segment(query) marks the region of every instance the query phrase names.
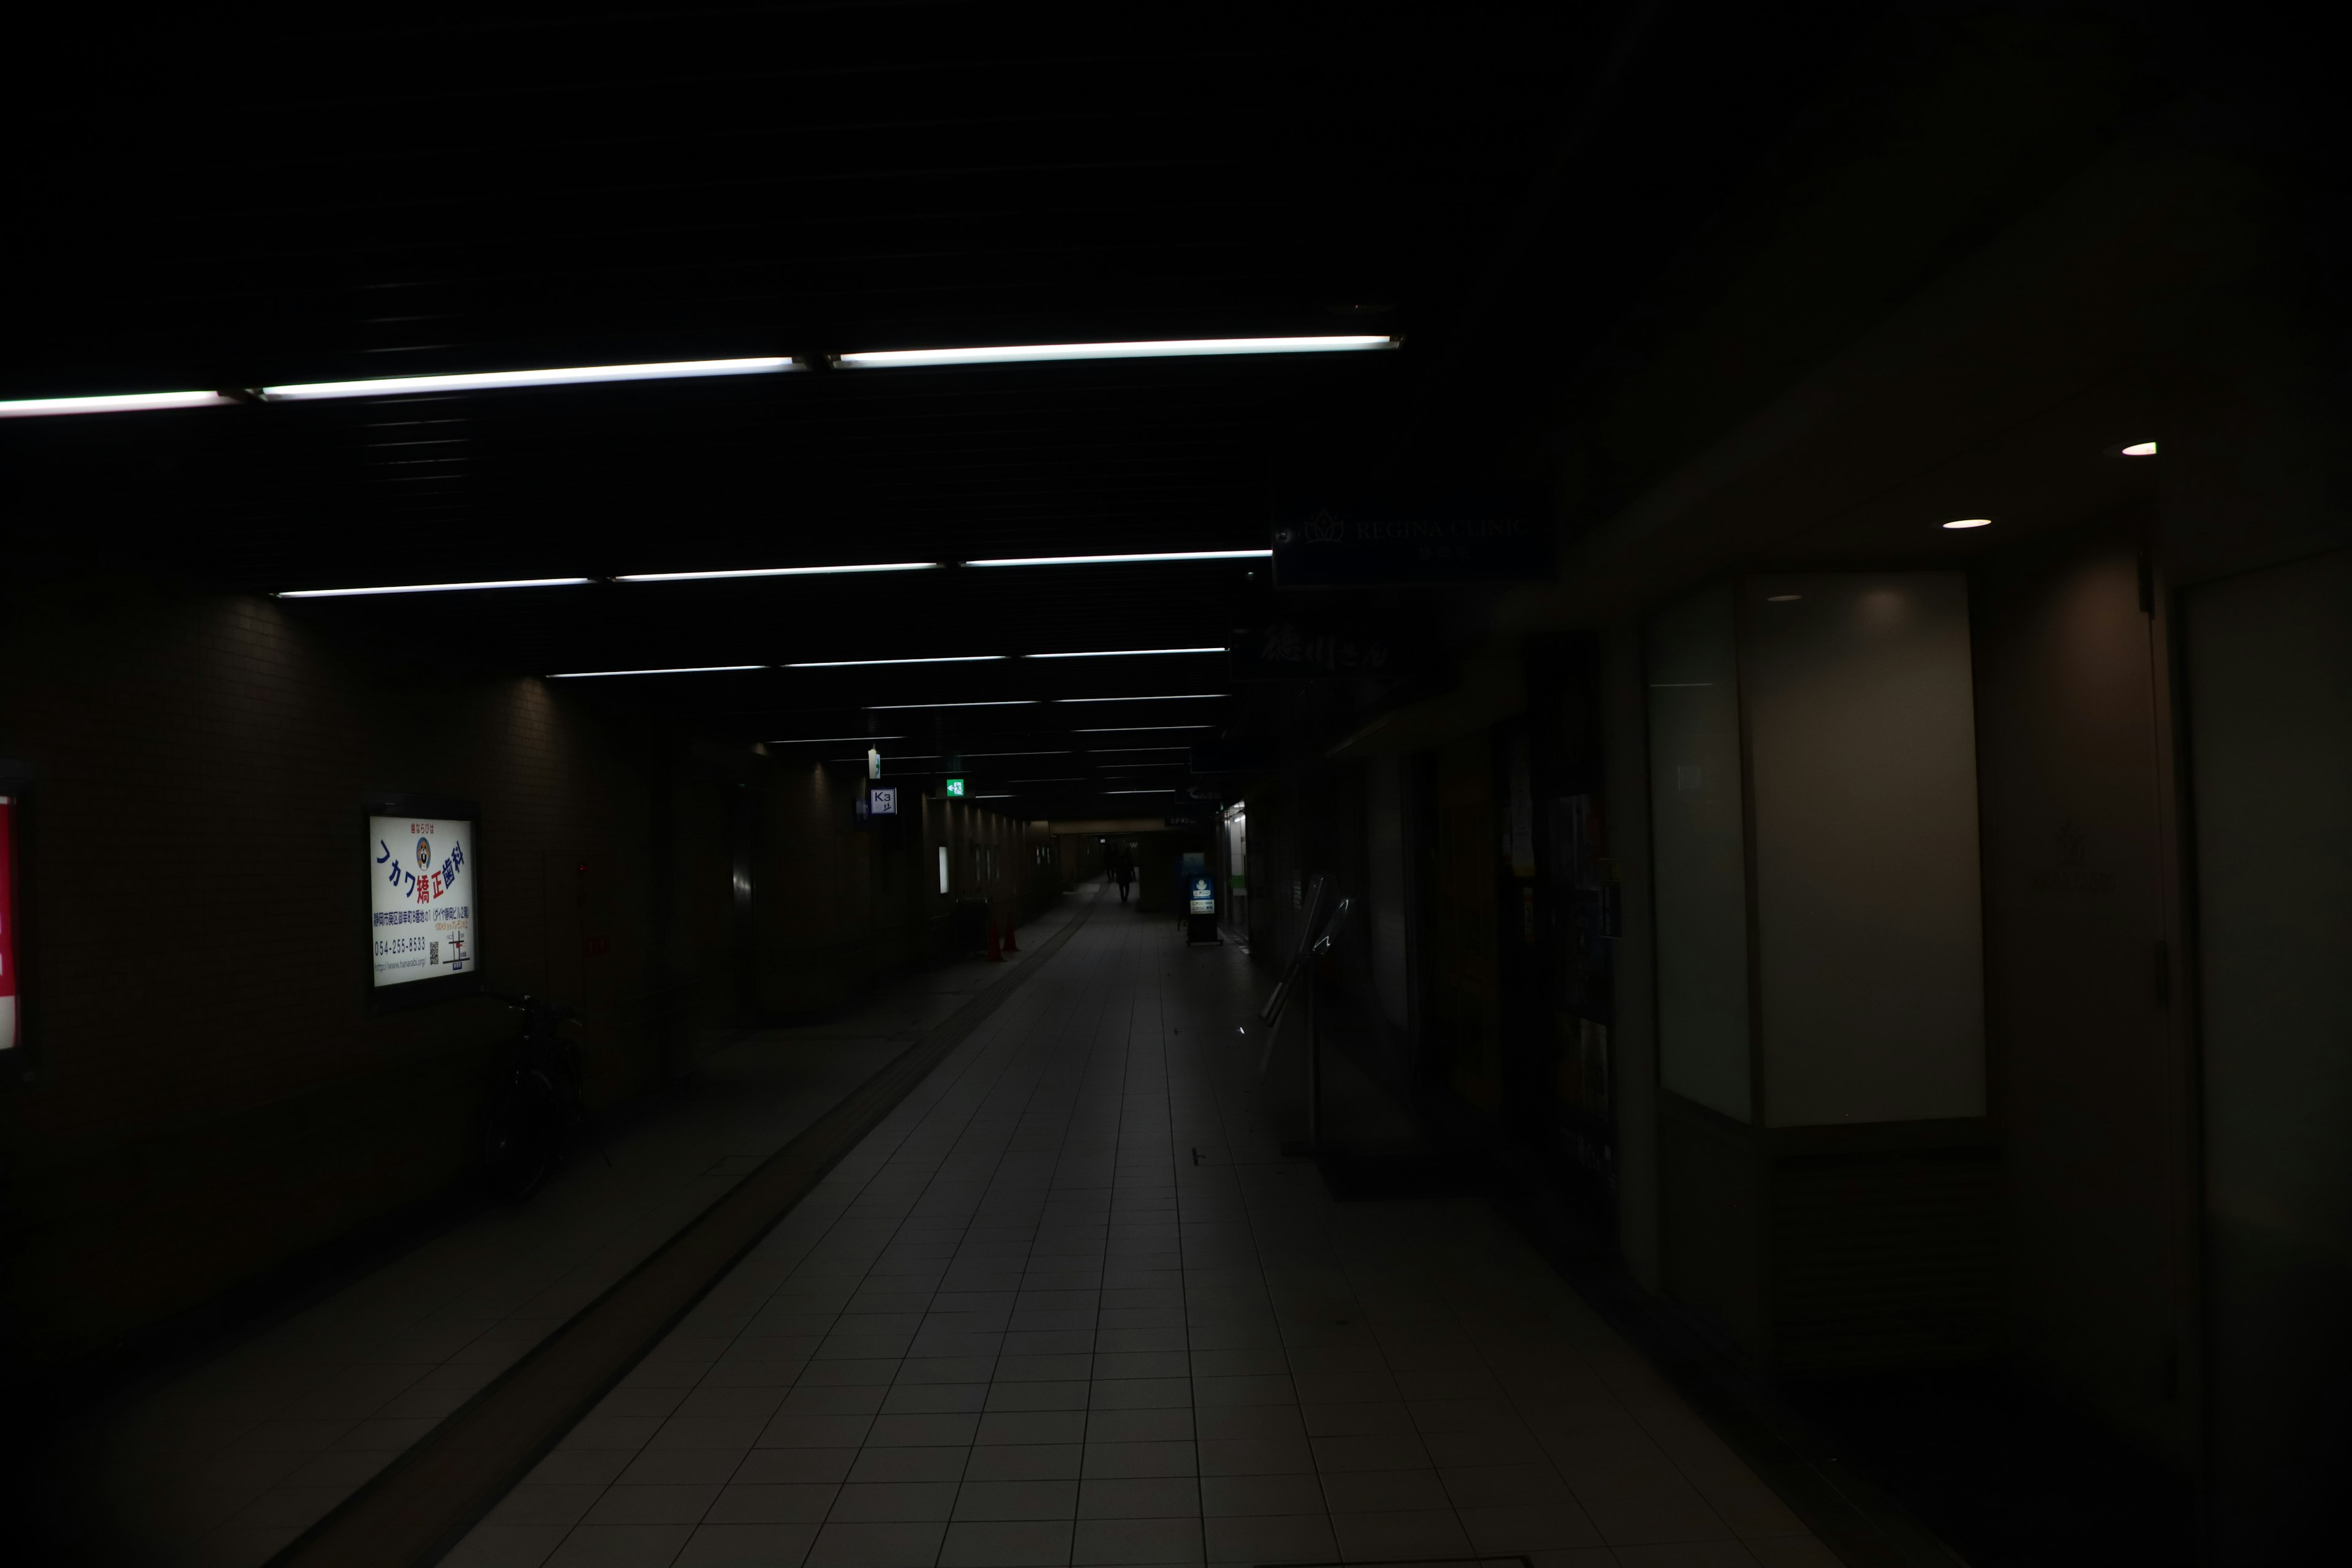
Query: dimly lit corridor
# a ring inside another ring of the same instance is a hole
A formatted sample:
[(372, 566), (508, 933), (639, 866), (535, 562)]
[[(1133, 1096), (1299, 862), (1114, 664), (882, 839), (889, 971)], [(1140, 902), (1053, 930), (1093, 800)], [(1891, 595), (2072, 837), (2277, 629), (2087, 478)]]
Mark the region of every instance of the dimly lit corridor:
[(47, 1568), (2263, 1568), (2329, 1557), (2352, 1453), (2352, 232), (2338, 39), (2284, 9), (1862, 0), (1811, 5), (1192, 7), (1160, 16), (969, 0), (646, 8), (586, 1), (524, 15), (36, 15), (15, 40), (0, 416), (0, 1557)]

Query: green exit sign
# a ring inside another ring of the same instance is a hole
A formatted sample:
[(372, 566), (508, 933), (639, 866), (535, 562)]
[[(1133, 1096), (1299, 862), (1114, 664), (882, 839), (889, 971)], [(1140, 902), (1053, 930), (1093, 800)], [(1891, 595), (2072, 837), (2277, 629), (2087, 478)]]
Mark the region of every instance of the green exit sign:
[(966, 794), (966, 780), (961, 777), (950, 777), (946, 780), (946, 795), (950, 798), (963, 798)]

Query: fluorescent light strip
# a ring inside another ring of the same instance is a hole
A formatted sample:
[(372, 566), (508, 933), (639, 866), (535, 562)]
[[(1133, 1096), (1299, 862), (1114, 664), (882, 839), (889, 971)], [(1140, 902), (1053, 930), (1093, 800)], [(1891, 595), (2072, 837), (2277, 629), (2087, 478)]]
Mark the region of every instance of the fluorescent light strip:
[(1188, 751), (1192, 748), (1181, 745), (1166, 746), (1150, 746), (1110, 748), (1095, 748), (1088, 753), (1092, 755), (1120, 754), (1151, 752), (1176, 752)]
[(1130, 696), (1092, 697), (1054, 700), (1058, 704), (1074, 704), (1148, 700), (1216, 700), (1230, 697), (1230, 693), (1193, 693), (1190, 694), (1162, 694)]
[(1057, 659), (1088, 658), (1222, 654), (1226, 651), (1223, 647), (1142, 649), (1101, 650), (1030, 654), (1023, 657), (1034, 659)]
[(886, 658), (827, 661), (804, 661), (785, 664), (782, 668), (794, 669), (908, 665), (922, 665), (969, 662), (1000, 661), (1009, 658), (1004, 655), (981, 655), (977, 656), (952, 656), (924, 658)]
[(774, 745), (811, 743), (843, 743), (852, 742), (876, 742), (899, 740), (907, 737), (900, 735), (851, 735), (847, 736), (807, 738), (771, 741), (764, 743)]
[(553, 673), (546, 679), (583, 679), (633, 676), (747, 671), (766, 669), (772, 667), (761, 664), (710, 667), (681, 667), (656, 668)]
[[(761, 357), (386, 377), (274, 385), (257, 389), (264, 401), (275, 402), (388, 396), (572, 384), (782, 374), (801, 368), (789, 356)], [(866, 352), (840, 355), (834, 363), (853, 369), (1034, 362), (1382, 351), (1401, 346), (1398, 338), (1371, 335), (1303, 336), (1153, 341)], [(214, 390), (0, 400), (0, 418), (228, 405), (236, 400)]]
[(259, 390), (265, 401), (274, 402), (401, 395), (423, 393), (504, 389), (551, 385), (777, 374), (797, 368), (790, 358), (759, 357), (539, 370), (433, 374), (265, 386)]
[(929, 702), (899, 704), (867, 704), (864, 706), (872, 710), (925, 710), (929, 709), (992, 706), (1035, 705), (1039, 700), (992, 700)]
[(0, 418), (23, 417), (230, 405), (236, 401), (215, 391), (184, 391), (22, 399), (0, 401)]
[(1214, 551), (1141, 552), (1113, 554), (983, 559), (962, 562), (967, 567), (1013, 567), (1271, 558), (1272, 549), (1243, 549)]
[(587, 577), (553, 577), (548, 578), (325, 589), (280, 591), (273, 596), (290, 599), (455, 592), (589, 584), (594, 580)]
[(1207, 723), (1168, 725), (1097, 727), (1072, 729), (1071, 733), (1123, 733), (1184, 731), (1213, 729), (1218, 726)]
[(988, 758), (1067, 755), (1073, 754), (1069, 750), (1059, 750), (1003, 752), (971, 752), (961, 753), (968, 758)]
[(963, 798), (974, 800), (1015, 798), (1012, 793), (1007, 793), (971, 795)]
[(1402, 340), (1388, 335), (1331, 335), (1206, 339), (863, 352), (841, 354), (836, 363), (843, 369), (885, 368), (1065, 361), (1381, 351), (1397, 347)]
[(1130, 789), (1110, 790), (1098, 792), (1107, 795), (1172, 794), (1176, 792), (1172, 787), (1155, 789)]
[[(919, 760), (940, 760), (940, 753), (907, 753), (903, 754), (887, 754), (881, 759), (884, 763)], [(866, 764), (869, 759), (862, 754), (858, 756), (826, 759), (831, 762), (852, 764)]]
[(647, 583), (787, 576), (914, 572), (940, 569), (945, 563), (867, 563), (625, 574), (615, 577), (615, 582)]

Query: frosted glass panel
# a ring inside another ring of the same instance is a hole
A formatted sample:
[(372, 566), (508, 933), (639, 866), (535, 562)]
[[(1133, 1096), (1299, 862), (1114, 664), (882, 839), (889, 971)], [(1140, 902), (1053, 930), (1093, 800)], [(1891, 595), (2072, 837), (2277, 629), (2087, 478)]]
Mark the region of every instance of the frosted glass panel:
[(1746, 625), (1742, 674), (1748, 717), (1766, 1123), (1776, 1126), (1980, 1117), (1986, 1106), (1979, 868), (1970, 646), (1965, 579), (1957, 574), (1823, 574), (1748, 579), (1740, 585)]
[(1745, 855), (1742, 820), (1738, 669), (1733, 590), (1727, 586), (1685, 600), (1653, 617), (1646, 640), (1661, 1082), (1669, 1090), (1742, 1121), (1751, 1117)]
[(1393, 755), (1370, 758), (1367, 765), (1367, 846), (1374, 991), (1381, 1011), (1391, 1024), (1403, 1029), (1408, 1024), (1407, 968), (1409, 953), (1404, 859), (1406, 850), (1400, 762)]

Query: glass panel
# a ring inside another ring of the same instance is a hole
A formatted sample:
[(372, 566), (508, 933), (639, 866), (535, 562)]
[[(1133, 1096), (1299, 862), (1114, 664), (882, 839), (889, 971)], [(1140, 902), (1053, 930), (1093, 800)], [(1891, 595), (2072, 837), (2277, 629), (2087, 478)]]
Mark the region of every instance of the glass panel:
[(1646, 637), (1661, 1080), (1667, 1089), (1741, 1121), (1751, 1119), (1745, 853), (1739, 753), (1738, 664), (1732, 590), (1728, 585), (1695, 595), (1654, 616)]

